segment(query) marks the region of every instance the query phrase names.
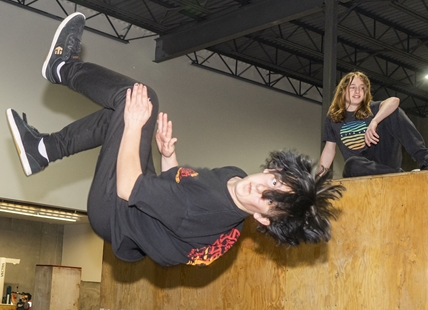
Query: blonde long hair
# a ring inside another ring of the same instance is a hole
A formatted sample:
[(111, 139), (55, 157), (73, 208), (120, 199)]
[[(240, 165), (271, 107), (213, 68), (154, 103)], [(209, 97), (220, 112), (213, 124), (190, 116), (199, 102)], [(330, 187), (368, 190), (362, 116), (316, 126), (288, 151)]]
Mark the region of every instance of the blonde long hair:
[(370, 81), (368, 77), (364, 73), (357, 71), (346, 74), (337, 85), (333, 100), (330, 106), (327, 114), (332, 118), (333, 122), (343, 122), (346, 118), (347, 113), (346, 106), (346, 92), (349, 92), (349, 86), (356, 77), (360, 78), (364, 84), (366, 88), (365, 92), (365, 96), (362, 102), (358, 108), (354, 113), (356, 119), (364, 119), (368, 117), (373, 115), (370, 107), (370, 103), (372, 99)]

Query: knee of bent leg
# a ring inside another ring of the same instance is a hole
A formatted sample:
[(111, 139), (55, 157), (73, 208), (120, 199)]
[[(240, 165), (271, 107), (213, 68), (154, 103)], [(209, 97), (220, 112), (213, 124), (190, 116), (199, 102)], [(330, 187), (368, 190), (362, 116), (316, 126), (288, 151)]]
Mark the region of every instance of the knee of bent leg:
[(344, 178), (351, 177), (360, 176), (361, 174), (361, 161), (366, 159), (364, 157), (356, 156), (351, 156), (346, 160), (344, 164), (343, 173), (342, 173)]
[(153, 106), (153, 113), (156, 114), (157, 114), (159, 106), (158, 98), (156, 92), (150, 87), (146, 85), (148, 92), (148, 97), (149, 97), (151, 102)]

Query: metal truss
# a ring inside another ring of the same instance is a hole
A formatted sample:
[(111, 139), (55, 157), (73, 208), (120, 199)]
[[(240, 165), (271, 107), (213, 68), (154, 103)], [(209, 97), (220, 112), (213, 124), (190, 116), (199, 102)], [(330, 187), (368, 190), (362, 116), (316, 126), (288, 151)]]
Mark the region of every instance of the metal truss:
[(236, 56), (232, 58), (213, 51), (204, 50), (187, 55), (193, 65), (219, 73), (231, 76), (244, 81), (256, 84), (291, 95), (304, 98), (313, 102), (322, 104), (322, 88), (316, 85), (292, 78), (291, 75), (284, 74), (273, 71), (257, 65), (250, 63), (248, 59), (241, 61)]
[(92, 32), (126, 44), (131, 41), (156, 36), (157, 34), (134, 24), (105, 13), (99, 12), (75, 2), (60, 0), (34, 0), (30, 1), (22, 0), (0, 0), (0, 1), (11, 4), (30, 11), (61, 21), (70, 14), (77, 11), (84, 13), (86, 17), (87, 24), (84, 29)]
[[(322, 97), (322, 89), (319, 85), (315, 85), (310, 81), (305, 81), (304, 76), (300, 76), (301, 80), (294, 78), (296, 76), (293, 72), (283, 73), (278, 73), (278, 70), (267, 70), (263, 67), (239, 60), (239, 55), (234, 55), (234, 59), (224, 55), (212, 52), (210, 56), (206, 57), (206, 49), (187, 55), (192, 64), (218, 73), (227, 74), (245, 81), (253, 83), (292, 95), (304, 98), (317, 103), (321, 103)], [(88, 8), (89, 1), (50, 1), (36, 0), (32, 1), (20, 0), (0, 0), (57, 20), (61, 20), (73, 12), (79, 11), (84, 13), (88, 22), (92, 19), (104, 19), (108, 23), (100, 23), (101, 27), (92, 27), (86, 26), (86, 29), (93, 32), (124, 43), (128, 43), (133, 40), (142, 39), (149, 37), (157, 36), (157, 34), (153, 33), (134, 24), (123, 21), (126, 17), (112, 11), (112, 15), (94, 11), (97, 7), (93, 5)], [(131, 36), (131, 29), (140, 29), (145, 32), (143, 35)], [(154, 27), (146, 26), (152, 23), (147, 21), (143, 24), (148, 28), (162, 32), (162, 29), (154, 29)], [(167, 5), (166, 1), (151, 1), (163, 5)], [(213, 67), (213, 61), (215, 55), (219, 59)], [(244, 5), (248, 2), (246, 1), (236, 1), (240, 5)], [(123, 18), (118, 25), (117, 18)]]
[[(377, 95), (391, 94), (401, 98), (401, 106), (407, 111), (422, 117), (427, 117), (428, 99), (428, 90), (426, 81), (424, 77), (428, 68), (427, 47), (428, 38), (416, 34), (409, 30), (391, 23), (378, 16), (354, 7), (343, 15), (338, 26), (337, 71), (340, 78), (344, 73), (357, 70), (365, 72), (370, 78)], [(316, 26), (312, 25), (309, 20), (301, 19), (282, 24), (254, 34), (218, 45), (209, 49), (215, 52), (264, 69), (280, 75), (290, 77), (312, 85), (318, 89), (322, 88), (324, 52), (324, 31), (321, 25)], [(352, 20), (353, 25), (347, 25), (347, 20)], [(355, 25), (355, 20), (359, 20), (359, 26)], [(354, 15), (352, 19), (348, 18), (350, 13)], [(359, 27), (359, 31), (352, 29)]]
[[(395, 21), (401, 17), (386, 18), (379, 13), (370, 9), (370, 4), (374, 1), (357, 1), (339, 2), (340, 11), (338, 20), (337, 69), (339, 79), (344, 73), (357, 70), (365, 72), (371, 79), (374, 96), (383, 99), (387, 96), (397, 96), (401, 98), (401, 107), (407, 112), (423, 117), (428, 117), (428, 84), (424, 79), (428, 65), (428, 35), (421, 35), (421, 31), (409, 29)], [(315, 16), (304, 17), (212, 46), (207, 49), (188, 53), (187, 56), (193, 65), (231, 76), (272, 89), (320, 103), (322, 99), (324, 50), (324, 17), (322, 13)], [(87, 30), (124, 43), (165, 33), (184, 25), (194, 25), (208, 16), (208, 8), (189, 0), (94, 1), (90, 0), (67, 1), (63, 0), (0, 0), (58, 20), (61, 20), (72, 12), (81, 10), (87, 17)], [(381, 2), (394, 9), (405, 17), (411, 17), (421, 25), (428, 24), (428, 6), (424, 0), (420, 2), (402, 0)], [(162, 20), (154, 14), (153, 4), (167, 8), (167, 13)], [(209, 9), (216, 11), (234, 10), (230, 3), (221, 8), (221, 0)], [(419, 5), (423, 2), (425, 11), (418, 11), (408, 3)], [(125, 10), (123, 7), (132, 3), (136, 7), (134, 11)], [(234, 6), (247, 5), (247, 0), (235, 1)]]

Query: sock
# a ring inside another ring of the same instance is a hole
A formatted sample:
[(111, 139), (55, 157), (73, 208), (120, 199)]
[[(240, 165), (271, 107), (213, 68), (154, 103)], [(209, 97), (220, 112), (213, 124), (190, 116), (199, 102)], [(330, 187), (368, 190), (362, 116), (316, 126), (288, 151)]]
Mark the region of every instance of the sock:
[(44, 138), (42, 138), (39, 143), (38, 148), (39, 153), (49, 162), (49, 159), (46, 148), (44, 141)]

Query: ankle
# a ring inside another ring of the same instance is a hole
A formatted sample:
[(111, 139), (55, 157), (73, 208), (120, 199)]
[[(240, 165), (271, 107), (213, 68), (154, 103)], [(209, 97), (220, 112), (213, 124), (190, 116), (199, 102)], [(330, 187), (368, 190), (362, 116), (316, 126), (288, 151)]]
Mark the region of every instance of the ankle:
[(62, 157), (59, 152), (54, 138), (52, 135), (48, 135), (42, 138), (43, 142), (44, 150), (40, 150), (40, 147), (39, 150), (40, 154), (48, 160), (48, 162), (52, 162), (62, 158)]
[(77, 60), (71, 60), (67, 62), (63, 65), (59, 71), (59, 73), (61, 77), (61, 84), (67, 86), (75, 75), (77, 71), (81, 69), (83, 62), (79, 59), (75, 59)]

